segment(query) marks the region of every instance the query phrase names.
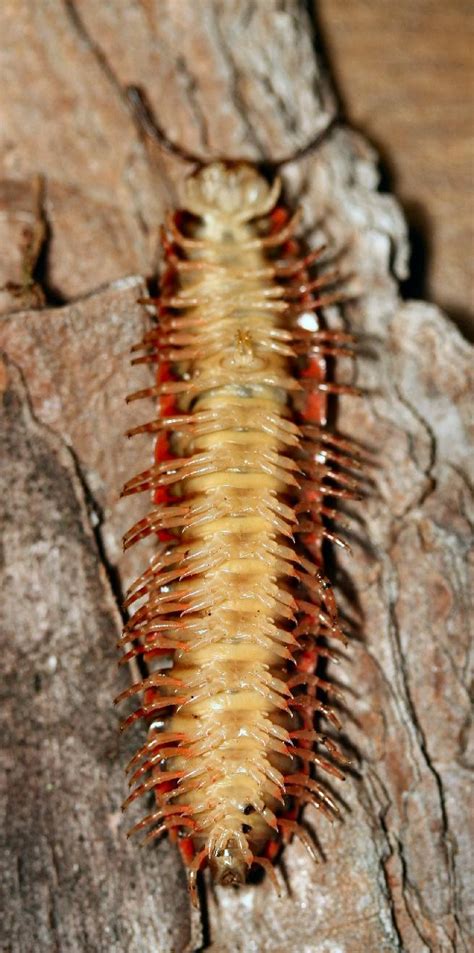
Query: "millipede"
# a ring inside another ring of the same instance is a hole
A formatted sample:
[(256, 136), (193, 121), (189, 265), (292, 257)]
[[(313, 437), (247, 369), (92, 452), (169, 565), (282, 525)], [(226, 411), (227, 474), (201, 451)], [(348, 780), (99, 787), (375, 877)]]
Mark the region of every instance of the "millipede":
[(339, 620), (333, 589), (324, 572), (325, 541), (344, 544), (335, 529), (339, 500), (359, 497), (361, 460), (355, 442), (327, 426), (332, 395), (360, 393), (353, 385), (337, 383), (332, 368), (339, 355), (354, 356), (355, 340), (348, 332), (327, 328), (320, 310), (340, 299), (337, 273), (320, 267), (315, 278), (312, 271), (323, 249), (304, 254), (295, 235), (299, 214), (290, 214), (279, 200), (281, 185), (276, 175), (271, 182), (249, 163), (212, 162), (190, 175), (185, 182), (184, 209), (169, 215), (162, 234), (165, 265), (159, 296), (141, 300), (156, 309), (156, 321), (137, 346), (133, 363), (156, 364), (156, 382), (126, 399), (154, 398), (158, 406), (157, 418), (128, 432), (155, 435), (153, 465), (126, 483), (122, 495), (150, 492), (153, 509), (124, 535), (125, 549), (150, 535), (156, 546), (148, 566), (127, 592), (125, 606), (130, 612), (120, 643), (124, 650), (121, 662), (138, 661), (144, 678), (119, 695), (117, 702), (138, 694), (140, 705), (122, 724), (123, 729), (142, 718), (148, 725), (147, 739), (128, 766), (131, 791), (123, 807), (143, 796), (152, 798), (150, 811), (129, 833), (143, 832), (147, 843), (168, 832), (177, 843), (186, 866), (191, 895), (196, 904), (198, 873), (207, 866), (218, 885), (242, 885), (255, 864), (264, 869), (278, 886), (273, 863), (284, 844), (297, 835), (315, 856), (315, 844), (300, 815), (308, 802), (331, 820), (339, 812), (336, 798), (320, 779), (321, 772), (342, 780), (346, 759), (323, 722), (340, 729), (336, 687), (325, 676), (325, 660), (338, 660), (337, 642), (345, 645), (348, 637)]

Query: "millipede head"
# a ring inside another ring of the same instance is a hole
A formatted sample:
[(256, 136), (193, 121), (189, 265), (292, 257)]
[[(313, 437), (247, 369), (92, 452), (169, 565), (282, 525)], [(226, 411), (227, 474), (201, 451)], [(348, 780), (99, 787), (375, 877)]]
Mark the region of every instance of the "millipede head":
[(215, 162), (201, 169), (186, 181), (186, 209), (196, 215), (204, 217), (210, 213), (214, 216), (219, 215), (223, 218), (232, 218), (234, 223), (248, 221), (253, 218), (264, 215), (272, 209), (278, 197), (281, 186), (278, 176), (270, 185), (254, 166), (243, 162), (237, 163)]

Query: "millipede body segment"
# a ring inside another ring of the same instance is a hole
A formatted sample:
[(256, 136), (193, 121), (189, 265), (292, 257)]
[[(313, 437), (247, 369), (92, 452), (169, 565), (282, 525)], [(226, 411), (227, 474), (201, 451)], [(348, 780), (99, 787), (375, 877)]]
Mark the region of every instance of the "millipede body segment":
[(167, 831), (179, 842), (194, 895), (197, 872), (208, 864), (218, 884), (243, 884), (254, 862), (273, 872), (271, 862), (283, 841), (296, 834), (312, 849), (312, 841), (298, 819), (301, 807), (309, 801), (330, 818), (338, 807), (318, 776), (321, 770), (341, 778), (342, 753), (314, 719), (324, 719), (337, 728), (340, 720), (331, 705), (332, 686), (319, 675), (318, 659), (334, 656), (331, 640), (346, 641), (339, 625), (333, 593), (322, 567), (323, 539), (338, 541), (330, 522), (337, 516), (330, 498), (356, 496), (357, 459), (351, 443), (326, 429), (328, 395), (353, 390), (330, 381), (327, 365), (335, 355), (351, 352), (352, 340), (346, 333), (323, 330), (317, 309), (337, 296), (323, 289), (335, 282), (333, 272), (312, 280), (308, 272), (318, 253), (301, 258), (293, 235), (295, 220), (277, 203), (280, 183), (270, 184), (249, 164), (213, 163), (187, 179), (185, 210), (170, 217), (163, 238), (167, 262), (160, 298), (148, 300), (157, 307), (158, 320), (139, 346), (145, 352), (136, 362), (157, 362), (156, 384), (128, 398), (154, 397), (159, 405), (158, 418), (129, 432), (156, 434), (154, 465), (125, 484), (124, 495), (151, 490), (154, 508), (125, 535), (125, 548), (152, 533), (157, 549), (148, 568), (129, 591), (125, 605), (133, 607), (121, 641), (125, 648), (124, 661), (136, 657), (148, 667), (143, 680), (118, 698), (139, 694), (141, 706), (125, 720), (124, 727), (142, 717), (150, 723), (148, 739), (130, 765), (132, 790), (126, 804), (143, 795), (154, 798), (151, 812), (131, 830), (144, 830), (149, 841)]

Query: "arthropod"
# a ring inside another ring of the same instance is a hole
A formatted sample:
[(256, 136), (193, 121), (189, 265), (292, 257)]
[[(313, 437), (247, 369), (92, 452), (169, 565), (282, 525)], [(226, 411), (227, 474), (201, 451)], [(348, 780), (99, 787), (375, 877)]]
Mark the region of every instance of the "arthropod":
[(132, 789), (125, 806), (143, 795), (154, 797), (152, 810), (131, 829), (150, 841), (168, 831), (177, 841), (186, 864), (193, 896), (198, 872), (207, 865), (219, 884), (242, 885), (254, 863), (274, 874), (272, 862), (282, 843), (297, 834), (313, 849), (298, 815), (308, 801), (330, 818), (339, 808), (318, 775), (325, 772), (342, 779), (343, 755), (319, 721), (340, 725), (331, 699), (335, 688), (319, 674), (318, 660), (333, 656), (334, 640), (345, 643), (332, 589), (322, 566), (323, 541), (338, 539), (332, 526), (337, 498), (356, 497), (358, 460), (352, 442), (326, 429), (329, 396), (356, 389), (333, 382), (327, 364), (341, 353), (352, 353), (353, 339), (346, 333), (324, 329), (317, 308), (335, 299), (334, 274), (326, 272), (311, 280), (309, 272), (319, 252), (302, 257), (294, 236), (296, 217), (277, 204), (281, 183), (269, 184), (251, 164), (212, 163), (186, 180), (185, 210), (170, 216), (163, 237), (167, 264), (159, 298), (153, 300), (159, 318), (138, 347), (145, 351), (136, 361), (157, 364), (156, 383), (128, 399), (155, 398), (160, 406), (157, 418), (130, 431), (156, 435), (154, 465), (126, 483), (124, 495), (151, 490), (154, 507), (124, 537), (125, 548), (152, 534), (157, 548), (149, 566), (129, 590), (125, 604), (133, 610), (123, 634), (124, 662), (137, 657), (149, 667), (144, 679), (121, 694), (118, 701), (138, 693), (142, 704), (123, 722), (125, 727), (142, 718), (151, 723), (147, 740), (130, 763)]

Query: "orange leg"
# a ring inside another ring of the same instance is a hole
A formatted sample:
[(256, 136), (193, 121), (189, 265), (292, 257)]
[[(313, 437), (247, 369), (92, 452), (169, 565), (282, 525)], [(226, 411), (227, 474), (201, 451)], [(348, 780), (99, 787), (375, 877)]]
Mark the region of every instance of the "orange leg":
[(281, 887), (278, 881), (274, 866), (267, 857), (263, 856), (253, 857), (253, 863), (258, 865), (262, 867), (270, 878), (278, 896), (281, 897), (282, 893)]
[(194, 858), (189, 866), (188, 881), (189, 889), (192, 903), (194, 907), (198, 908), (199, 904), (197, 890), (197, 877), (200, 870), (203, 866), (207, 857), (207, 851), (204, 847)]

